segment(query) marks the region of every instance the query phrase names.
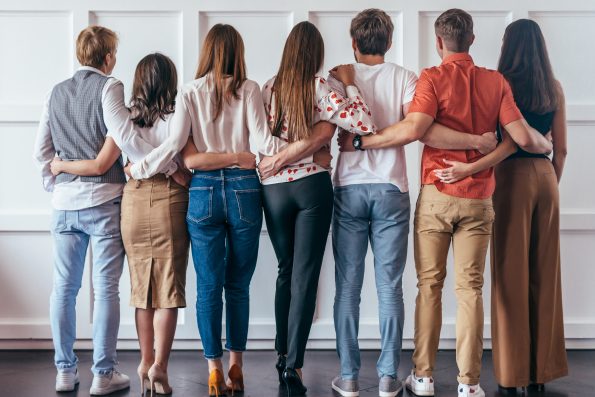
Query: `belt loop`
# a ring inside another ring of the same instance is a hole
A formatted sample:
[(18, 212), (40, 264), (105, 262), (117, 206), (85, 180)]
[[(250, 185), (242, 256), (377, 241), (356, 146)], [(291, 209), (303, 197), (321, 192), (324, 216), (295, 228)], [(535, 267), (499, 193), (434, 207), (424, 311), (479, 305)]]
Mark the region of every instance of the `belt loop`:
[(172, 180), (171, 176), (168, 176), (166, 177), (167, 181), (167, 187), (170, 188), (171, 188), (171, 178)]
[(142, 182), (143, 181), (139, 180), (134, 181), (136, 182), (136, 186), (135, 184), (136, 189), (140, 188)]

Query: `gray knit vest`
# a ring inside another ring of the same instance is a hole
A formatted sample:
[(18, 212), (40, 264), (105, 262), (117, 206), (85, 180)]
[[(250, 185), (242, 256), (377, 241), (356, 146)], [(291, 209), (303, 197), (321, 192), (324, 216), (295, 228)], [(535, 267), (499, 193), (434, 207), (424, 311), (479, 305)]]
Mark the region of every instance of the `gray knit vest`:
[[(52, 139), (57, 155), (63, 160), (88, 160), (96, 158), (105, 141), (107, 130), (103, 119), (102, 92), (108, 78), (98, 73), (88, 70), (80, 70), (75, 73), (73, 77), (55, 86), (51, 94), (49, 105), (49, 122)], [(125, 183), (126, 179), (123, 170), (122, 157), (102, 176), (92, 176), (80, 177), (83, 182), (111, 183)], [(61, 173), (56, 177), (56, 183), (70, 182), (76, 179), (76, 175)]]

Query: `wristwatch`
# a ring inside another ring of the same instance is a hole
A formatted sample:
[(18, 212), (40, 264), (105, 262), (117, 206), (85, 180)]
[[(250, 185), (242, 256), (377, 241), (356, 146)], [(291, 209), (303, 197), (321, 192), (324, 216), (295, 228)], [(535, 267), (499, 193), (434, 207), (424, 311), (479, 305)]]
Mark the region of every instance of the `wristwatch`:
[(363, 151), (364, 149), (362, 146), (362, 136), (357, 134), (356, 134), (353, 139), (352, 143), (355, 150)]

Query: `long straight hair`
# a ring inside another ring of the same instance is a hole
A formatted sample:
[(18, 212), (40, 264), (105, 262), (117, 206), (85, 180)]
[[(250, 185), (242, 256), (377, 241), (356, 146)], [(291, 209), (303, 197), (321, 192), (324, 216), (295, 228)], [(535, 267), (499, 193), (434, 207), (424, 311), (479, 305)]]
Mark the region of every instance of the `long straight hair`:
[[(233, 26), (225, 24), (216, 24), (209, 31), (204, 42), (195, 78), (198, 79), (205, 76), (210, 73), (210, 78), (214, 93), (214, 99), (213, 104), (215, 112), (215, 119), (217, 119), (221, 113), (225, 102), (229, 103), (232, 98), (239, 99), (238, 91), (247, 78), (244, 54), (244, 44), (241, 35)], [(231, 77), (231, 81), (226, 81)]]
[(521, 109), (540, 114), (556, 111), (558, 104), (558, 84), (555, 79), (542, 32), (538, 24), (530, 19), (520, 19), (508, 25), (505, 31), (498, 69), (510, 83), (516, 103)]
[(164, 120), (166, 115), (173, 113), (175, 109), (175, 100), (177, 92), (177, 73), (175, 65), (169, 57), (159, 53), (155, 53), (148, 55), (141, 59), (136, 68), (134, 78), (130, 103), (131, 105), (130, 109), (133, 123), (142, 128), (151, 128), (159, 117)]
[(283, 118), (287, 119), (288, 127), (287, 133), (289, 142), (294, 142), (306, 138), (310, 135), (314, 117), (315, 95), (315, 81), (316, 73), (321, 69), (324, 59), (324, 44), (321, 34), (311, 22), (299, 22), (291, 31), (286, 41), (280, 65), (273, 86), (273, 91), (275, 110), (272, 135), (278, 136), (283, 132)]

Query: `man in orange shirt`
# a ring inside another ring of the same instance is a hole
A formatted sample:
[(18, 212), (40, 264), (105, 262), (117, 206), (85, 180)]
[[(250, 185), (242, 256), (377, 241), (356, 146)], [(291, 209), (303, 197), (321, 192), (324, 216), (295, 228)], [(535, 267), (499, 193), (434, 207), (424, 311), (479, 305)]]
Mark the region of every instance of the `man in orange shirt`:
[[(483, 325), (484, 319), (482, 293), (485, 259), (494, 217), (491, 198), (495, 185), (492, 167), (454, 183), (445, 183), (438, 176), (449, 160), (466, 163), (491, 160), (491, 164), (503, 159), (516, 149), (514, 143), (530, 153), (546, 153), (551, 151), (551, 142), (528, 127), (516, 105), (508, 83), (498, 72), (475, 66), (468, 52), (474, 38), (472, 17), (463, 10), (451, 9), (439, 16), (435, 23), (436, 47), (443, 64), (422, 71), (408, 115), (404, 120), (373, 135), (361, 136), (342, 134), (339, 139), (341, 151), (374, 149), (405, 145), (416, 140), (426, 143), (422, 157), (422, 186), (416, 208), (414, 226), (414, 251), (419, 290), (416, 302), (414, 368), (405, 385), (417, 396), (434, 396), (434, 383), (432, 376), (439, 342), (442, 319), (441, 306), (442, 287), (446, 276), (446, 262), (451, 240), (453, 244), (455, 267), (455, 286), (457, 298), (457, 362), (459, 369), (458, 397), (484, 397), (485, 393), (479, 385), (483, 344)], [(499, 123), (508, 133), (504, 144), (485, 157), (466, 142), (464, 138), (495, 130)], [(431, 138), (424, 137), (434, 121), (467, 134), (452, 134), (457, 140), (434, 141), (436, 134)]]

